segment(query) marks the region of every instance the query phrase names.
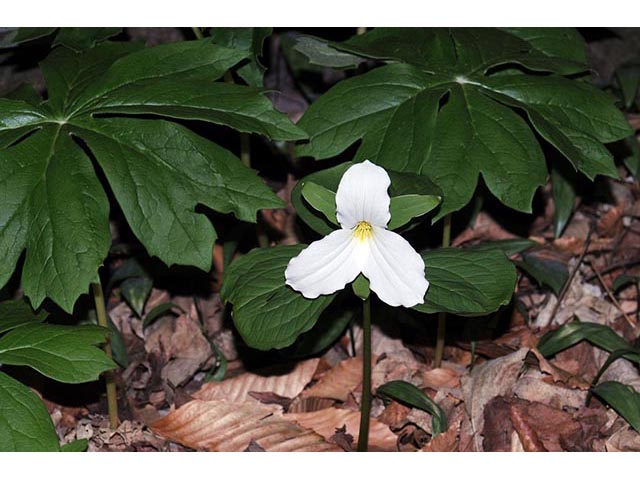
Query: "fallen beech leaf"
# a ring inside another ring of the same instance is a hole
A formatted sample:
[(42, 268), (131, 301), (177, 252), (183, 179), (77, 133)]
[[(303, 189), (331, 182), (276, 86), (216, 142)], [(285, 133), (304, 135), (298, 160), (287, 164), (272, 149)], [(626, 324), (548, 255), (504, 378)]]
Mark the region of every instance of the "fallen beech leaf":
[(281, 406), (285, 411), (289, 407), (292, 402), (292, 399), (278, 395), (272, 392), (249, 392), (248, 395), (257, 400), (263, 404), (273, 404)]
[(600, 217), (597, 223), (597, 232), (599, 237), (611, 238), (617, 236), (623, 228), (622, 221), (623, 207), (617, 206), (612, 208)]
[(512, 422), (509, 415), (510, 405), (506, 397), (502, 396), (498, 396), (490, 400), (486, 405), (484, 411), (483, 440), (482, 445), (483, 451), (490, 452), (507, 452), (512, 451), (512, 434), (514, 431)]
[[(344, 425), (347, 432), (354, 436), (354, 442), (357, 443), (358, 437), (360, 418), (360, 412), (335, 408), (328, 408), (320, 411), (305, 413), (289, 413), (284, 415), (285, 419), (295, 422), (304, 428), (313, 430), (326, 439), (329, 440), (336, 430)], [(397, 437), (390, 431), (388, 426), (371, 417), (370, 423), (369, 442), (370, 450), (393, 451), (397, 451), (396, 445)]]
[(204, 385), (193, 397), (200, 400), (223, 400), (230, 403), (239, 402), (259, 402), (256, 398), (251, 396), (248, 392), (266, 392), (273, 393), (282, 397), (293, 398), (297, 396), (312, 378), (319, 363), (319, 359), (311, 359), (299, 363), (289, 372), (278, 375), (261, 375), (254, 373), (245, 373), (221, 382), (211, 382)]
[(411, 411), (412, 409), (393, 400), (387, 406), (381, 415), (376, 419), (392, 428), (398, 427), (405, 424), (407, 422), (403, 422)]
[(474, 439), (476, 451), (482, 451), (482, 442), (479, 434), (483, 431), (484, 423), (484, 408), (492, 398), (509, 393), (513, 387), (522, 370), (524, 359), (529, 350), (524, 348), (509, 355), (501, 357), (475, 367), (469, 377), (463, 377), (461, 381), (465, 407), (471, 419), (472, 426), (475, 433)]
[[(328, 398), (345, 402), (349, 396), (362, 382), (362, 357), (354, 357), (345, 360), (339, 363), (320, 378), (317, 383), (308, 389), (302, 392), (302, 397), (315, 397)], [(375, 358), (372, 358), (372, 364), (375, 365)]]
[(423, 387), (428, 387), (437, 390), (443, 388), (456, 388), (460, 386), (460, 378), (463, 372), (454, 370), (453, 368), (444, 367), (440, 368), (435, 368), (427, 371), (422, 374)]
[(570, 388), (566, 388), (560, 384), (553, 384), (549, 383), (544, 380), (544, 374), (538, 372), (530, 371), (518, 380), (512, 391), (517, 397), (528, 401), (544, 403), (552, 407), (561, 409), (568, 408), (578, 409), (585, 404), (587, 391)]
[(298, 396), (291, 403), (287, 410), (288, 413), (300, 413), (311, 412), (325, 409), (334, 406), (336, 402), (333, 400), (327, 398), (309, 397), (304, 397)]
[(321, 436), (290, 421), (283, 418), (279, 407), (245, 403), (233, 404), (215, 400), (209, 401), (193, 400), (151, 425), (154, 432), (176, 442), (198, 450), (231, 452), (247, 450), (252, 441), (268, 452), (315, 451), (342, 451), (338, 447), (325, 441)]

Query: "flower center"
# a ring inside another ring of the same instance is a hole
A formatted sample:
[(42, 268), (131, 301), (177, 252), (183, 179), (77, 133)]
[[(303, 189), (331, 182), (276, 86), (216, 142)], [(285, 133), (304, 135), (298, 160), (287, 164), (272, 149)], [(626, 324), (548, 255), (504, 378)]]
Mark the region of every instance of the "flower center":
[(357, 239), (361, 241), (364, 241), (370, 238), (372, 234), (372, 228), (371, 224), (365, 221), (360, 221), (355, 228), (354, 234)]

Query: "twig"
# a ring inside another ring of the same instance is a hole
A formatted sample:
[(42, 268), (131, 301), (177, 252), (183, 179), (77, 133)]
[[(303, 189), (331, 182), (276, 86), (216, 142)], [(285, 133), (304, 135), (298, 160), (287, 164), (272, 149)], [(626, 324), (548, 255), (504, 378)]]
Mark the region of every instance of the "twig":
[(567, 293), (572, 282), (579, 268), (582, 263), (587, 252), (590, 244), (592, 235), (594, 229), (594, 225), (595, 224), (591, 223), (587, 238), (582, 252), (577, 262), (568, 279), (565, 283), (558, 296), (557, 302), (552, 311), (550, 317), (550, 321), (553, 321), (562, 302), (562, 301)]
[(600, 283), (605, 290), (607, 294), (612, 301), (616, 307), (621, 313), (632, 328), (635, 329), (637, 326), (636, 322), (635, 322), (624, 312), (619, 303), (613, 294), (610, 289), (606, 284), (601, 274), (597, 269), (592, 261), (589, 261), (590, 265), (594, 272), (595, 272)]
[[(600, 272), (601, 274), (605, 274), (618, 269), (638, 264), (640, 264), (640, 258), (636, 258), (629, 260), (623, 261), (611, 264), (603, 268)], [(585, 278), (585, 281), (591, 281), (597, 277), (595, 273)]]

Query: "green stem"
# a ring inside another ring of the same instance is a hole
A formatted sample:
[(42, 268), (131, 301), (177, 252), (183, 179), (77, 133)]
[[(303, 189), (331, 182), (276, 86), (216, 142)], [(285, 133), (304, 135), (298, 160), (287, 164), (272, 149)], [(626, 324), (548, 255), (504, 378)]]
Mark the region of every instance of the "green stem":
[[(114, 374), (111, 370), (104, 373), (106, 388), (107, 400), (109, 420), (111, 429), (114, 430), (118, 427), (119, 421), (118, 417), (117, 396)], [(104, 294), (100, 283), (93, 283), (92, 287), (98, 323), (101, 326), (108, 329), (107, 312), (106, 313)], [(108, 339), (103, 349), (110, 359), (112, 358), (112, 348)]]
[(192, 30), (197, 39), (200, 40), (204, 38), (204, 36), (202, 32), (199, 27), (191, 27)]
[[(438, 314), (437, 335), (434, 365), (435, 368), (441, 368), (445, 342), (446, 326), (445, 327), (446, 315), (445, 311)], [(444, 248), (449, 247), (451, 238), (451, 214), (447, 214), (444, 219), (444, 223), (442, 237), (442, 247)]]
[(363, 347), (362, 351), (363, 359), (363, 374), (360, 424), (357, 451), (364, 452), (368, 451), (368, 443), (371, 403), (371, 315), (370, 296), (363, 303)]

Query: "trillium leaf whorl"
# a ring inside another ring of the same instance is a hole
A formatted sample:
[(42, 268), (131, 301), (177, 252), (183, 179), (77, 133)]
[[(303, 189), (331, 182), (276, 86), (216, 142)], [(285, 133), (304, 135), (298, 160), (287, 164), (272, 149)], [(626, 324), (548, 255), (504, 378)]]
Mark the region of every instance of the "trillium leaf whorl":
[(382, 301), (392, 306), (410, 307), (423, 303), (429, 283), (425, 277), (425, 265), (421, 257), (406, 240), (399, 235), (387, 229), (390, 219), (390, 198), (388, 191), (391, 182), (388, 173), (382, 168), (368, 161), (351, 166), (344, 174), (336, 192), (336, 215), (341, 228), (313, 243), (290, 261), (285, 272), (286, 283), (307, 298), (316, 298), (321, 295), (328, 295), (342, 289), (361, 273), (370, 280), (370, 288)]

